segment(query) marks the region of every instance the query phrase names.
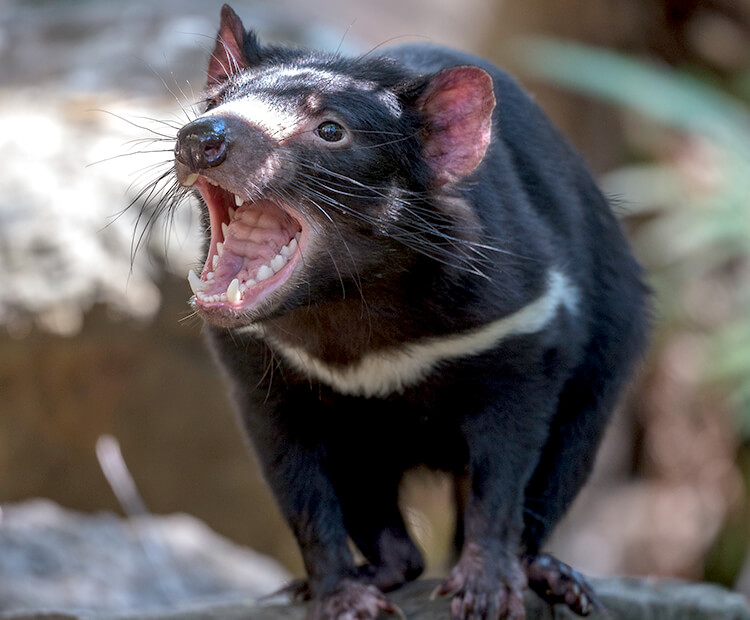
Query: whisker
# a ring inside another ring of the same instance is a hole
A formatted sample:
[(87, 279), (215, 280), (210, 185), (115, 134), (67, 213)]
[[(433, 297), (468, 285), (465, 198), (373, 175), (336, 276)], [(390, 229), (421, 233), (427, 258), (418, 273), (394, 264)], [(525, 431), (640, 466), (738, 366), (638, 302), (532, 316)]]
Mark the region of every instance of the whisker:
[[(160, 133), (152, 128), (139, 124), (131, 120), (126, 117), (108, 110), (100, 109), (92, 109), (91, 111), (107, 114), (127, 123), (136, 128), (145, 131), (147, 131), (162, 138), (169, 139), (174, 139), (173, 135)], [(158, 119), (150, 119), (146, 118), (155, 122), (159, 122)]]
[(88, 163), (85, 167), (87, 168), (111, 161), (126, 157), (130, 157), (135, 155), (139, 155), (161, 153), (172, 153), (174, 149), (159, 149), (155, 150), (143, 150), (133, 151), (126, 153), (121, 153)]
[(182, 102), (179, 97), (175, 94), (169, 86), (166, 81), (159, 73), (151, 64), (144, 60), (144, 62), (149, 69), (154, 73), (161, 82), (169, 94), (173, 97), (185, 116), (188, 122), (192, 120), (188, 111), (184, 106)]

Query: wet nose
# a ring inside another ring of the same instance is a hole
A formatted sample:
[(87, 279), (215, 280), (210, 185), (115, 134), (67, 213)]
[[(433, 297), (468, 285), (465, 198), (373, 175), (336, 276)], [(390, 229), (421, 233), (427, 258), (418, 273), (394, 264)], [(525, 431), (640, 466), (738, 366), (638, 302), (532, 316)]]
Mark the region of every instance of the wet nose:
[(177, 160), (187, 166), (193, 171), (219, 166), (226, 159), (227, 145), (227, 128), (223, 119), (216, 117), (206, 117), (195, 120), (181, 128), (178, 133), (175, 148), (175, 156)]

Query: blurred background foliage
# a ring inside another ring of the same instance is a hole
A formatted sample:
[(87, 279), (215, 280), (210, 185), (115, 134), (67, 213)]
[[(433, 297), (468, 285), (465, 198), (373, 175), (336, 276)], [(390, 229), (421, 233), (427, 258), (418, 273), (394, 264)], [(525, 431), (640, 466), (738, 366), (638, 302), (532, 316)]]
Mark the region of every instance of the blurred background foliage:
[[(744, 440), (750, 438), (750, 147), (750, 113), (743, 95), (750, 100), (747, 86), (750, 73), (724, 80), (713, 80), (600, 49), (561, 41), (531, 40), (518, 47), (531, 74), (622, 107), (647, 117), (630, 134), (629, 146), (633, 149), (634, 160), (612, 171), (601, 180), (605, 188), (634, 222), (633, 239), (640, 257), (647, 266), (657, 299), (657, 323), (659, 330), (692, 328), (706, 334), (709, 354), (702, 371), (706, 385), (723, 382)], [(678, 140), (678, 149), (664, 154), (664, 144)], [(669, 129), (679, 132), (668, 136)]]
[[(589, 161), (622, 218), (655, 292), (653, 346), (638, 378), (613, 421), (592, 480), (552, 542), (554, 552), (587, 572), (667, 575), (719, 581), (750, 595), (748, 480), (750, 472), (750, 0), (422, 0), (404, 1), (282, 0), (264, 2), (237, 0), (233, 8), (268, 41), (294, 41), (325, 48), (358, 51), (407, 35), (473, 51), (511, 68)], [(184, 320), (189, 290), (184, 280), (194, 246), (185, 241), (167, 249), (159, 233), (128, 274), (132, 218), (104, 226), (133, 199), (150, 159), (124, 158), (87, 169), (85, 165), (133, 149), (126, 142), (146, 132), (91, 111), (104, 108), (141, 125), (146, 119), (179, 119), (179, 106), (164, 83), (183, 101), (198, 93), (222, 2), (197, 0), (134, 1), (125, 4), (112, 0), (5, 0), (0, 11), (0, 146), (9, 157), (0, 173), (0, 442), (0, 504), (41, 494), (78, 510), (120, 509), (95, 460), (94, 445), (102, 433), (117, 436), (147, 505), (156, 512), (188, 511), (229, 537), (274, 556), (299, 574), (301, 567), (295, 546), (242, 444), (217, 373), (203, 347), (199, 325)], [(405, 487), (409, 518), (435, 573), (444, 570), (451, 525), (448, 488), (439, 478), (423, 477)], [(83, 278), (85, 269), (104, 272)]]

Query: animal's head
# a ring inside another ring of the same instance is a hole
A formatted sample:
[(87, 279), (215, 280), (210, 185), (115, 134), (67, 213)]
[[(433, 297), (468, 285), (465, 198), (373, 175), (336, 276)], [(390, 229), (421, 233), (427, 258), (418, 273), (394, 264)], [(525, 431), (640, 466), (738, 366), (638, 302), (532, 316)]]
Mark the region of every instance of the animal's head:
[(221, 325), (247, 324), (296, 308), (347, 294), (348, 289), (391, 277), (412, 267), (416, 260), (446, 262), (455, 252), (457, 219), (470, 220), (470, 214), (452, 213), (434, 201), (473, 172), (485, 155), (490, 139), (494, 100), (491, 77), (479, 68), (462, 66), (421, 77), (383, 55), (354, 58), (278, 47), (261, 47), (253, 33), (246, 32), (238, 16), (226, 4), (221, 10), (221, 25), (208, 69), (204, 113), (180, 129), (175, 148), (177, 178), (181, 185), (198, 189), (205, 205), (205, 224), (211, 229), (206, 261), (200, 274), (190, 273), (194, 307), (206, 320)]

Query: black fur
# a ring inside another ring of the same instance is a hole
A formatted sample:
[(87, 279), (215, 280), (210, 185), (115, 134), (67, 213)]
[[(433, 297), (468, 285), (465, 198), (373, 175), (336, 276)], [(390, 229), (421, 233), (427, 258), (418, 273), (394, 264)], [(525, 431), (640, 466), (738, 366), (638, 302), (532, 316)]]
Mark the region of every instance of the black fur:
[[(244, 39), (244, 67), (208, 92), (210, 108), (251, 94), (303, 109), (307, 94), (319, 92), (318, 105), (351, 127), (356, 145), (337, 151), (302, 145), (278, 148), (285, 164), (257, 193), (292, 204), (326, 241), (325, 249), (304, 264), (304, 278), (255, 317), (235, 317), (232, 328), (209, 325), (212, 346), (228, 377), (235, 400), (270, 485), (299, 542), (310, 581), (306, 590), (317, 602), (309, 612), (316, 617), (333, 617), (336, 603), (357, 606), (351, 583), (360, 580), (386, 590), (419, 576), (422, 558), (409, 538), (397, 502), (402, 474), (419, 464), (442, 470), (468, 481), (463, 526), (464, 553), (444, 589), (457, 588), (453, 617), (520, 617), (518, 598), (525, 581), (518, 556), (534, 557), (587, 478), (608, 416), (646, 342), (646, 293), (639, 268), (608, 205), (581, 160), (514, 80), (486, 61), (437, 46), (409, 45), (353, 59), (279, 47), (261, 48), (251, 34)], [(544, 292), (551, 269), (565, 274), (580, 295), (575, 312), (562, 308), (540, 332), (506, 338), (492, 350), (442, 363), (422, 381), (382, 398), (344, 395), (292, 366), (273, 348), (276, 341), (299, 347), (333, 366), (344, 367), (367, 353), (480, 327), (529, 305)], [(493, 78), (495, 101), (491, 143), (478, 168), (459, 182), (437, 187), (423, 156), (428, 126), (418, 104), (433, 75), (448, 67), (479, 66)], [(372, 92), (344, 87), (327, 92), (311, 77), (262, 81), (281, 65), (316, 69), (377, 84), (378, 88), (395, 94), (403, 112), (396, 118)], [(346, 538), (352, 538), (371, 566), (356, 569)], [(251, 321), (263, 326), (267, 339), (235, 329)], [(232, 164), (251, 175), (253, 161)]]

